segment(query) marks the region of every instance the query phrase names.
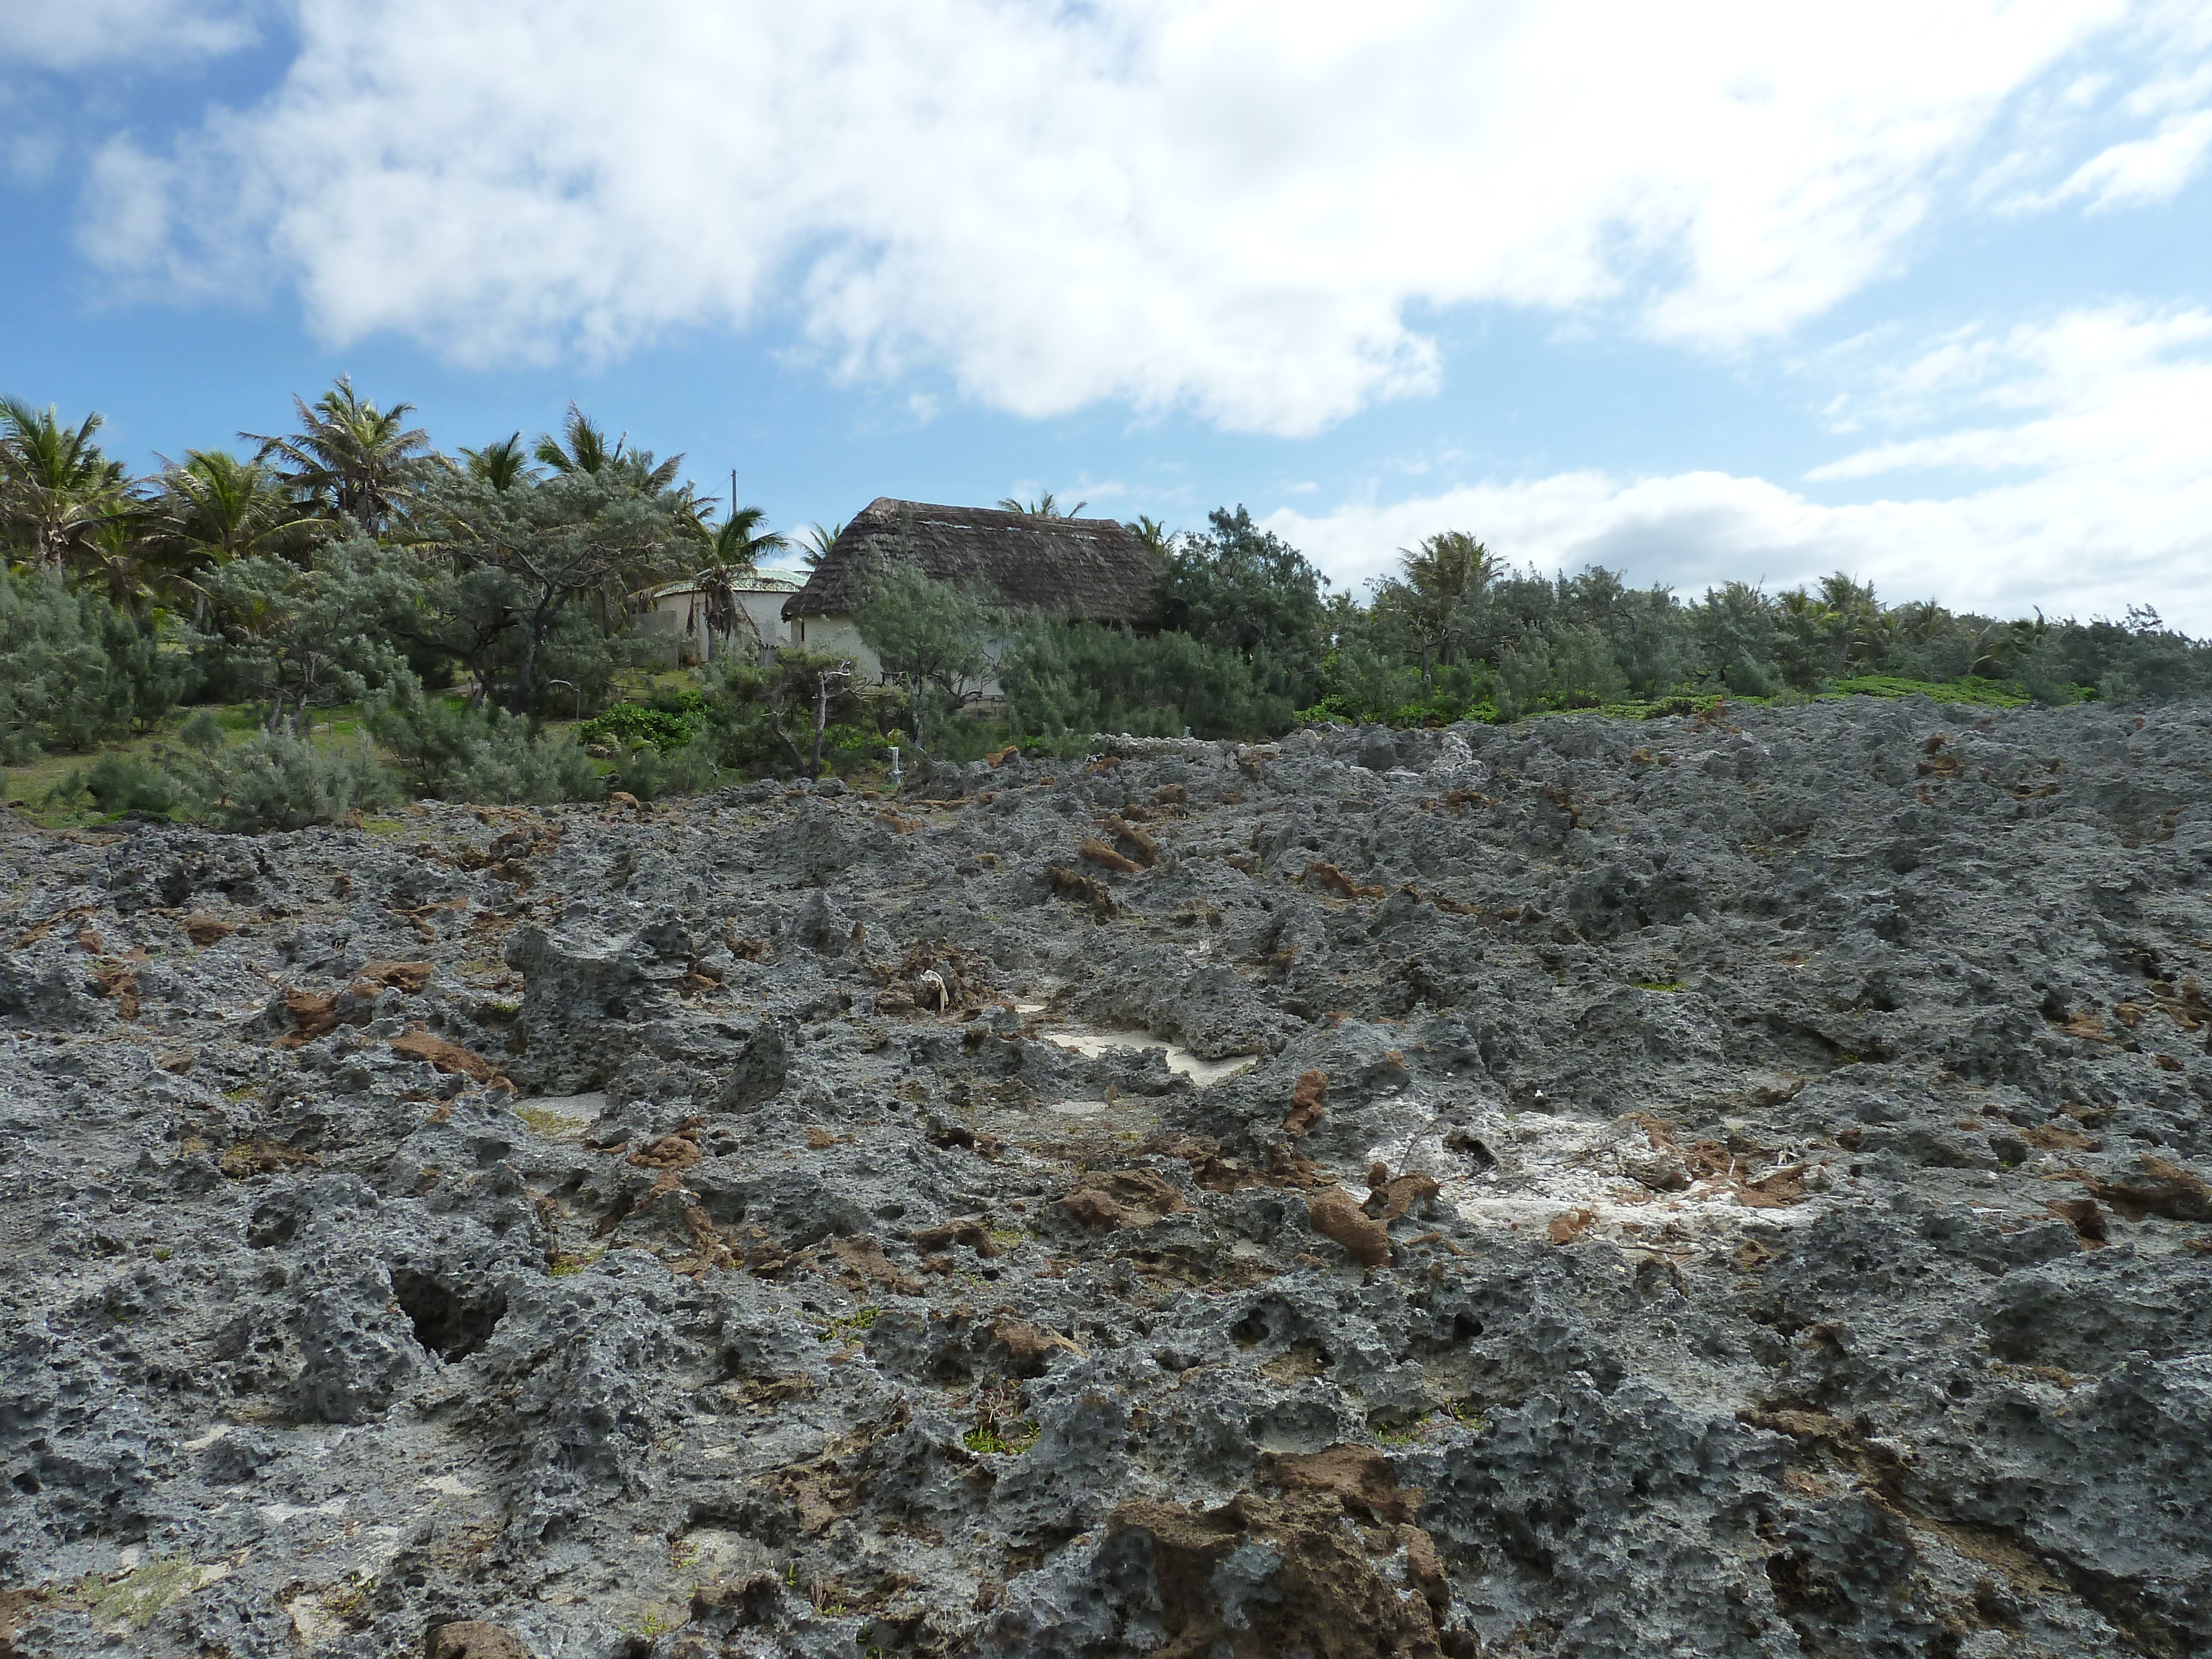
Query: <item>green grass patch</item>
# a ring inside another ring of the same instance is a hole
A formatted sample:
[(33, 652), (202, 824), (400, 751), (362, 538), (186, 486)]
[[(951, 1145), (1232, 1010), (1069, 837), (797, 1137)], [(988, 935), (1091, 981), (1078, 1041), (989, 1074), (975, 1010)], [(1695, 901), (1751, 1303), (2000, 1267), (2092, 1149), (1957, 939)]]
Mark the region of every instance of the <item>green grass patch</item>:
[(857, 1342), (861, 1335), (873, 1328), (880, 1315), (880, 1308), (870, 1304), (848, 1315), (830, 1316), (819, 1334), (823, 1340), (850, 1344)]
[(2032, 700), (2020, 683), (1967, 677), (1948, 682), (1926, 682), (1887, 676), (1861, 676), (1838, 680), (1832, 685), (1832, 695), (1898, 699), (1918, 696), (1945, 704), (2010, 708), (2027, 706)]
[(1025, 1451), (1037, 1440), (1040, 1431), (1036, 1424), (1024, 1420), (1004, 1429), (978, 1427), (963, 1435), (963, 1443), (969, 1451), (982, 1455), (1017, 1455)]

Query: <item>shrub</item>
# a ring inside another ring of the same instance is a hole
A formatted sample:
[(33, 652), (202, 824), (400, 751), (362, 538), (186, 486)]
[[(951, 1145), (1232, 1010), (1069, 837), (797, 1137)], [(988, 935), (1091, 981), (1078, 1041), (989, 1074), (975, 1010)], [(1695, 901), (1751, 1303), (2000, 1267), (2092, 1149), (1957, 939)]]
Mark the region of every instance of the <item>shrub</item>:
[(172, 814), (182, 802), (185, 794), (176, 777), (156, 760), (111, 750), (100, 756), (88, 769), (73, 771), (47, 795), (48, 805), (72, 805), (88, 794), (97, 811), (108, 816), (131, 811), (161, 815)]
[(48, 746), (80, 749), (154, 723), (172, 708), (192, 673), (188, 661), (161, 650), (156, 629), (94, 593), (72, 589), (63, 577), (50, 572), (0, 572), (0, 762), (17, 763)]
[(604, 788), (601, 778), (573, 737), (536, 729), (531, 720), (491, 706), (474, 707), (423, 696), (418, 685), (402, 684), (389, 701), (372, 713), (371, 724), (379, 739), (399, 763), (416, 793), (480, 804), (550, 804), (559, 801), (597, 799)]
[(1209, 645), (1182, 633), (1146, 635), (1085, 623), (1052, 623), (1032, 620), (1007, 647), (999, 665), (1010, 728), (1023, 737), (1102, 732), (1150, 736), (1179, 736), (1186, 726), (1202, 738), (1250, 738), (1279, 732), (1292, 724), (1292, 702), (1287, 696), (1264, 690), (1253, 664), (1234, 647)]
[(617, 772), (607, 782), (641, 800), (653, 800), (669, 794), (697, 793), (712, 787), (720, 773), (709, 744), (696, 742), (663, 750), (648, 742), (640, 742), (618, 761)]
[[(379, 762), (365, 742), (353, 741), (322, 745), (293, 732), (257, 732), (240, 744), (199, 750), (157, 750), (150, 760), (173, 788), (174, 811), (239, 831), (296, 829), (337, 818), (355, 809), (388, 805), (401, 796), (399, 779)], [(119, 771), (110, 775), (119, 784), (129, 784), (131, 776)]]
[[(578, 735), (586, 744), (606, 744), (624, 750), (641, 741), (666, 753), (692, 742), (707, 721), (698, 711), (627, 702), (616, 704), (580, 726)], [(691, 694), (703, 708), (704, 699), (698, 693)]]

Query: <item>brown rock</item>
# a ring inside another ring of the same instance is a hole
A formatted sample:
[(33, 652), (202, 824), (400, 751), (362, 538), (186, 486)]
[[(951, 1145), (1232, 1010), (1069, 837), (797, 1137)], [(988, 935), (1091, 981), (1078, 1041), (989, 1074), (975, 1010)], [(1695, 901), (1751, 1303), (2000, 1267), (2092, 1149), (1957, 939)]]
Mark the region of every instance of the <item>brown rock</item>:
[(1085, 860), (1116, 873), (1138, 873), (1143, 866), (1122, 854), (1103, 841), (1095, 836), (1086, 836), (1079, 842), (1078, 855)]
[(1387, 1265), (1392, 1256), (1387, 1230), (1366, 1215), (1341, 1188), (1329, 1188), (1308, 1198), (1309, 1218), (1316, 1230), (1335, 1241), (1364, 1266), (1371, 1268)]
[(1354, 883), (1347, 874), (1334, 864), (1313, 860), (1308, 864), (1304, 878), (1309, 884), (1318, 884), (1347, 898), (1382, 896), (1387, 890), (1382, 885), (1364, 885)]
[(375, 959), (365, 963), (354, 980), (352, 988), (356, 995), (373, 994), (376, 990), (391, 988), (413, 994), (421, 990), (434, 971), (432, 963)]
[(1123, 1226), (1141, 1228), (1151, 1225), (1164, 1215), (1188, 1211), (1189, 1205), (1169, 1182), (1154, 1171), (1142, 1168), (1085, 1176), (1079, 1188), (1059, 1201), (1063, 1210), (1075, 1218), (1094, 1227)]
[(1553, 1244), (1562, 1246), (1571, 1243), (1597, 1219), (1595, 1211), (1583, 1208), (1564, 1212), (1553, 1218), (1547, 1228), (1547, 1236)]
[(185, 917), (181, 925), (187, 938), (195, 946), (203, 947), (210, 945), (237, 931), (237, 924), (225, 921), (204, 912), (193, 912)]
[(319, 994), (288, 988), (283, 992), (283, 1001), (296, 1028), (290, 1036), (278, 1040), (277, 1047), (295, 1048), (328, 1033), (339, 1024), (337, 994)]
[(1372, 1185), (1364, 1209), (1385, 1225), (1403, 1218), (1417, 1207), (1430, 1204), (1440, 1195), (1442, 1187), (1436, 1178), (1427, 1173), (1409, 1171)]
[(1157, 864), (1158, 854), (1158, 844), (1148, 832), (1128, 822), (1121, 815), (1107, 817), (1103, 826), (1114, 838), (1117, 848), (1126, 850), (1127, 856), (1140, 866), (1150, 868)]
[(1359, 1518), (1393, 1523), (1412, 1522), (1424, 1498), (1422, 1489), (1401, 1489), (1395, 1482), (1389, 1457), (1373, 1448), (1340, 1443), (1312, 1454), (1267, 1454), (1261, 1462), (1264, 1473), (1285, 1492), (1315, 1492), (1332, 1494)]
[(992, 1326), (993, 1340), (1009, 1352), (1013, 1376), (1027, 1378), (1042, 1375), (1054, 1352), (1064, 1352), (1079, 1354), (1084, 1351), (1069, 1339), (1050, 1331), (1002, 1317)]
[(2044, 1207), (2067, 1222), (2086, 1249), (2101, 1248), (2108, 1240), (2108, 1229), (2103, 1211), (2094, 1198), (2082, 1198), (2047, 1202)]
[(465, 1076), (477, 1082), (502, 1084), (513, 1087), (492, 1063), (457, 1044), (428, 1032), (419, 1022), (388, 1042), (393, 1052), (428, 1061), (441, 1073)]
[(1310, 1069), (1300, 1075), (1293, 1087), (1291, 1109), (1283, 1121), (1283, 1129), (1294, 1139), (1302, 1138), (1311, 1131), (1326, 1115), (1324, 1102), (1328, 1079), (1326, 1073), (1318, 1069)]
[(990, 1259), (1001, 1254), (981, 1218), (957, 1218), (914, 1232), (909, 1237), (917, 1248), (927, 1252), (939, 1252), (955, 1245), (964, 1245), (981, 1255)]
[(1109, 889), (1104, 883), (1085, 876), (1073, 869), (1057, 866), (1047, 870), (1045, 880), (1055, 894), (1091, 908), (1097, 920), (1104, 921), (1114, 915), (1116, 908)]
[(2140, 1160), (2141, 1176), (2135, 1182), (2109, 1182), (2087, 1176), (2083, 1182), (2094, 1197), (2106, 1202), (2125, 1219), (2133, 1222), (2152, 1216), (2187, 1222), (2212, 1222), (2212, 1188), (2195, 1174), (2168, 1159), (2147, 1153)]

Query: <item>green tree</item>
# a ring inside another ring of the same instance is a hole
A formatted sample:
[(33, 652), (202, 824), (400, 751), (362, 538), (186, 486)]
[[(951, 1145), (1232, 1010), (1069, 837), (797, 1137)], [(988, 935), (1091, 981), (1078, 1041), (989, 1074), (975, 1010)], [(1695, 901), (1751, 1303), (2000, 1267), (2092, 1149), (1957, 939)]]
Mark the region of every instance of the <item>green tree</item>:
[(1001, 498), (997, 504), (1000, 510), (1046, 519), (1075, 518), (1088, 505), (1087, 501), (1079, 501), (1072, 508), (1062, 510), (1052, 491), (1042, 491), (1037, 499), (1026, 502), (1012, 497)]
[(478, 449), (462, 448), (468, 475), (502, 492), (518, 483), (535, 479), (530, 453), (525, 447), (520, 430), (507, 437)]
[(49, 747), (76, 749), (152, 724), (172, 708), (190, 665), (176, 653), (162, 652), (153, 625), (71, 584), (51, 568), (0, 572), (0, 760), (12, 764)]
[(264, 555), (252, 555), (213, 569), (205, 578), (212, 631), (202, 645), (230, 681), (265, 708), (264, 727), (272, 732), (295, 725), (310, 707), (363, 699), (410, 673), (404, 655), (389, 632), (368, 623), (414, 604), (416, 577), (410, 556), (358, 532), (319, 549), (309, 568)]
[(1140, 515), (1138, 520), (1127, 522), (1124, 526), (1152, 556), (1156, 563), (1164, 562), (1175, 550), (1180, 540), (1180, 533), (1169, 531), (1164, 522), (1146, 515)]
[(20, 399), (0, 399), (0, 518), (11, 544), (28, 551), (32, 562), (57, 569), (66, 568), (112, 523), (137, 517), (142, 510), (123, 465), (106, 458), (94, 439), (104, 417), (93, 412), (74, 428), (62, 423), (53, 405), (39, 412)]
[(846, 527), (842, 522), (831, 526), (825, 526), (817, 521), (807, 526), (799, 532), (805, 549), (801, 556), (802, 562), (810, 570), (819, 566)]
[(175, 554), (185, 568), (227, 563), (237, 558), (262, 554), (298, 557), (328, 530), (328, 520), (318, 515), (275, 467), (264, 459), (242, 460), (226, 451), (188, 450), (183, 465), (167, 464), (156, 482), (153, 534)]
[(980, 695), (992, 668), (992, 646), (1010, 627), (995, 590), (981, 581), (956, 583), (933, 579), (915, 562), (894, 552), (872, 559), (861, 576), (865, 598), (854, 612), (855, 626), (880, 662), (886, 678), (907, 690), (914, 741), (918, 747), (925, 744), (924, 708), (947, 720)]
[(294, 434), (275, 436), (240, 433), (260, 446), (256, 459), (276, 458), (285, 467), (284, 480), (296, 492), (318, 504), (330, 516), (352, 520), (373, 536), (386, 536), (415, 501), (430, 447), (427, 432), (404, 424), (415, 406), (403, 401), (385, 410), (356, 393), (349, 377), (342, 376), (312, 405), (294, 398), (301, 429)]
[(1486, 586), (1495, 573), (1495, 562), (1485, 544), (1467, 532), (1449, 530), (1434, 533), (1410, 550), (1401, 550), (1401, 580), (1390, 586), (1390, 596), (1413, 623), (1424, 655), (1423, 672), (1425, 679), (1429, 653), (1445, 666), (1453, 663), (1461, 629), (1461, 611), (1467, 598)]
[(1163, 624), (1210, 645), (1237, 650), (1249, 660), (1262, 687), (1289, 697), (1294, 706), (1305, 707), (1316, 695), (1320, 659), (1326, 647), (1322, 592), (1325, 580), (1297, 550), (1254, 524), (1245, 507), (1217, 510), (1209, 516), (1210, 530), (1188, 535), (1163, 563), (1155, 580), (1155, 599)]
[(766, 509), (756, 505), (738, 507), (725, 522), (714, 527), (707, 546), (708, 562), (697, 578), (709, 633), (726, 641), (743, 632), (751, 636), (756, 647), (764, 645), (737, 594), (738, 583), (755, 574), (760, 555), (788, 547), (788, 539), (780, 533), (763, 532)]
[[(501, 702), (516, 714), (534, 710), (549, 680), (576, 678), (553, 668), (550, 657), (580, 651), (572, 611), (649, 586), (669, 574), (683, 538), (665, 499), (641, 493), (621, 470), (604, 467), (598, 474), (580, 468), (501, 489), (480, 480), (451, 477), (423, 510), (424, 547), (441, 565), (421, 607), (395, 623), (466, 662), (484, 687), (501, 686)], [(598, 627), (603, 642), (612, 629), (604, 617)]]

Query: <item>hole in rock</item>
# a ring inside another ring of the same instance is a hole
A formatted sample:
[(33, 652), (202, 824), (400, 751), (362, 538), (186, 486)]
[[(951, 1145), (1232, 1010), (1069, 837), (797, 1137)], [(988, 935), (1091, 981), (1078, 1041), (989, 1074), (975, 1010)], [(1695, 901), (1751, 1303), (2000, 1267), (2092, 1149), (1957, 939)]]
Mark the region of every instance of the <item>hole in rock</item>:
[(1231, 1328), (1230, 1335), (1240, 1348), (1250, 1348), (1265, 1340), (1269, 1334), (1266, 1322), (1256, 1311), (1248, 1315)]
[(391, 1276), (395, 1301), (410, 1320), (416, 1340), (425, 1348), (448, 1360), (460, 1359), (483, 1347), (507, 1309), (504, 1295), (495, 1290), (473, 1297), (463, 1297), (438, 1279), (405, 1268), (393, 1270)]
[(1453, 1339), (1457, 1341), (1468, 1341), (1482, 1336), (1485, 1326), (1478, 1320), (1464, 1313), (1454, 1316), (1452, 1326)]

